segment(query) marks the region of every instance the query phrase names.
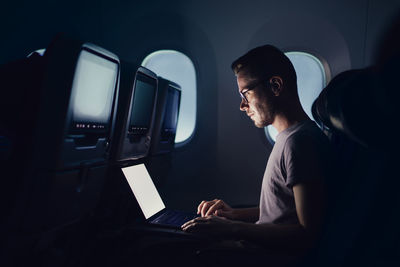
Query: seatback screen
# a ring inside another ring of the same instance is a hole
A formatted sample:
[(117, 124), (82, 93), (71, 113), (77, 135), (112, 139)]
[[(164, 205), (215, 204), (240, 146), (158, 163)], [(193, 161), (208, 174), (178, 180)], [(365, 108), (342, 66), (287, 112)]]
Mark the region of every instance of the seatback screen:
[(131, 110), (129, 128), (129, 132), (135, 134), (143, 134), (147, 133), (150, 127), (154, 105), (156, 91), (157, 87), (157, 83), (156, 79), (151, 78), (139, 72), (138, 71), (136, 78), (133, 98)]
[(163, 129), (166, 130), (171, 130), (175, 131), (177, 124), (179, 107), (180, 95), (180, 91), (169, 85), (168, 90), (168, 91), (166, 107), (163, 124)]
[(75, 132), (100, 132), (108, 128), (113, 105), (114, 96), (118, 73), (118, 66), (117, 62), (84, 49), (82, 50), (78, 59), (73, 82), (70, 106), (72, 117), (71, 124), (71, 130)]

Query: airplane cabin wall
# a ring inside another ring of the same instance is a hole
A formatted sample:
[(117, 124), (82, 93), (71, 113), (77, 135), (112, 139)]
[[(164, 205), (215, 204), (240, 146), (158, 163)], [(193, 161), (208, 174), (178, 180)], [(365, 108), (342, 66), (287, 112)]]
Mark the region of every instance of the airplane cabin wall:
[(160, 1), (112, 1), (108, 0), (96, 1), (10, 1), (2, 8), (3, 14), (0, 19), (2, 41), (0, 45), (0, 62), (2, 63), (25, 56), (34, 50), (45, 47), (58, 31), (65, 31), (110, 50), (125, 60), (141, 62), (149, 53), (161, 49), (173, 49), (183, 52), (191, 58), (197, 70), (197, 121), (195, 134), (189, 143), (173, 152), (170, 157), (159, 158), (150, 165), (157, 167), (154, 178), (167, 205), (190, 210), (201, 200), (219, 197), (232, 204), (258, 204), (261, 182), (267, 160), (272, 147), (266, 139), (262, 129), (257, 129), (245, 114), (238, 109), (240, 101), (235, 78), (230, 68), (231, 62), (255, 46), (271, 43), (286, 51), (298, 50), (313, 53), (327, 62), (332, 77), (345, 69), (364, 67), (372, 63), (377, 41), (390, 19), (400, 7), (399, 1), (358, 0), (354, 1), (336, 0), (322, 1), (318, 0), (300, 1), (281, 0), (255, 1)]

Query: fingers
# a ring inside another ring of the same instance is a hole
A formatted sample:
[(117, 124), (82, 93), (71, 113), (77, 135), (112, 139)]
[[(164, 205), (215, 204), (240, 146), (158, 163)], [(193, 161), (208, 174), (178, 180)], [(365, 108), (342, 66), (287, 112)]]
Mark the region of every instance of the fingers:
[(212, 215), (205, 217), (198, 217), (185, 223), (181, 227), (181, 229), (186, 232), (195, 233), (199, 233), (211, 235), (215, 236), (219, 235), (223, 235), (228, 232), (230, 232), (231, 226), (233, 222), (223, 218), (216, 216)]
[(210, 207), (214, 204), (216, 200), (211, 200), (213, 201), (203, 201), (199, 204), (197, 212), (197, 214), (202, 215), (200, 216), (204, 217), (209, 208)]
[(204, 216), (208, 216), (213, 214), (219, 209), (223, 208), (224, 204), (225, 203), (221, 200), (218, 200), (216, 201), (209, 207), (207, 211), (206, 211)]
[(207, 201), (202, 201), (199, 205), (197, 209), (197, 214), (200, 214), (201, 212), (202, 207), (206, 202)]
[(196, 223), (194, 222), (204, 221), (207, 219), (203, 217), (198, 217), (196, 218), (186, 222), (181, 226), (182, 228), (191, 224)]
[(208, 212), (209, 208), (214, 205), (214, 202), (213, 201), (209, 201), (209, 202), (204, 203), (201, 210), (201, 216), (204, 217), (205, 217), (207, 212)]
[(201, 225), (208, 221), (211, 218), (202, 217), (198, 217), (185, 223), (181, 226), (181, 228), (183, 231), (192, 232), (197, 230), (202, 227), (201, 226)]
[(230, 207), (224, 203), (224, 201), (217, 199), (213, 199), (215, 200), (207, 201), (202, 201), (199, 205), (197, 209), (197, 214), (201, 215), (202, 217), (207, 216), (214, 214), (218, 214), (215, 212), (220, 209), (230, 209)]

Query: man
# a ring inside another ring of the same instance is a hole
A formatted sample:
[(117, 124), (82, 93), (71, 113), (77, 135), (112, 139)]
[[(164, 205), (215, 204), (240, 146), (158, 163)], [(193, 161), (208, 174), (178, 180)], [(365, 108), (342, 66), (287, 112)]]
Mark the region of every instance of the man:
[(241, 97), (240, 110), (245, 112), (254, 122), (255, 126), (261, 128), (272, 124), (279, 132), (277, 139), (269, 158), (263, 180), (259, 207), (243, 209), (236, 209), (232, 208), (222, 200), (201, 201), (197, 211), (201, 216), (182, 225), (182, 229), (187, 232), (198, 233), (204, 233), (218, 236), (223, 238), (245, 240), (263, 247), (302, 250), (312, 246), (319, 234), (324, 214), (324, 181), (327, 177), (329, 172), (329, 143), (326, 137), (304, 111), (299, 100), (297, 89), (296, 74), (293, 66), (288, 58), (278, 49), (270, 45), (265, 45), (252, 50), (232, 63), (232, 68), (236, 76), (239, 93)]

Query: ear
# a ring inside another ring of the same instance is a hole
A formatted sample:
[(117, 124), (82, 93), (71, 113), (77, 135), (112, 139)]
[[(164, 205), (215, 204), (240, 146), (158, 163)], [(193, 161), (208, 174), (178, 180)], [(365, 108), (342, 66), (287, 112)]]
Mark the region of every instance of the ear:
[(283, 81), (281, 77), (277, 76), (274, 76), (269, 79), (270, 86), (271, 84), (271, 89), (273, 93), (275, 96), (279, 96), (280, 95), (283, 88)]

